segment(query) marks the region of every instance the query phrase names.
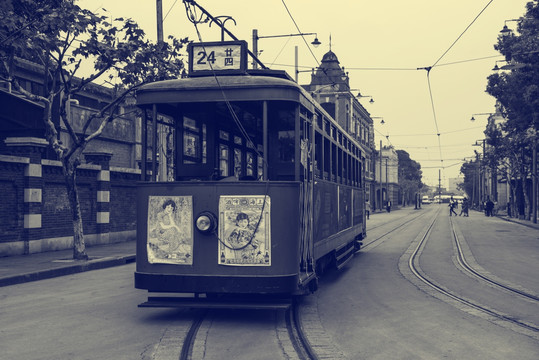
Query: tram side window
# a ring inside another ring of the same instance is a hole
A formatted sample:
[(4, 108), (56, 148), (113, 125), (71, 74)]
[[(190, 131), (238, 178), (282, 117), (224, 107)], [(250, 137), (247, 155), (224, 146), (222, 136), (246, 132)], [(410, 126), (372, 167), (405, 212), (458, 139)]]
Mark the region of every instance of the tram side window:
[(229, 148), (227, 145), (223, 144), (219, 144), (219, 165), (220, 175), (226, 177), (230, 176), (229, 175), (228, 171), (229, 165)]
[(337, 182), (344, 183), (343, 178), (343, 172), (344, 168), (343, 159), (343, 152), (341, 148), (338, 148), (338, 165), (337, 172), (338, 170), (337, 176), (338, 174), (337, 181)]
[(317, 131), (315, 134), (315, 157), (314, 166), (315, 176), (321, 179), (322, 175), (323, 157), (324, 154), (322, 153), (323, 145), (322, 140), (323, 142), (323, 136)]
[(328, 180), (330, 179), (330, 175), (331, 171), (330, 167), (331, 161), (331, 152), (330, 143), (329, 139), (328, 139), (324, 137), (323, 139), (324, 143), (324, 152), (323, 169), (324, 173), (323, 175), (323, 179)]
[(184, 117), (183, 122), (184, 131), (183, 134), (183, 164), (205, 164), (207, 160), (206, 137), (206, 125), (199, 126), (196, 121), (188, 117)]
[(337, 148), (336, 144), (332, 143), (331, 146), (332, 150), (332, 154), (331, 169), (332, 167), (331, 176), (331, 181), (337, 182), (338, 181), (337, 176), (338, 157), (337, 152)]
[[(272, 180), (294, 180), (295, 172), (294, 168), (295, 156), (295, 143), (296, 139), (295, 126), (295, 112), (293, 107), (284, 104), (270, 112), (269, 131), (269, 143), (270, 171), (269, 178)], [(283, 109), (282, 107), (289, 107)]]

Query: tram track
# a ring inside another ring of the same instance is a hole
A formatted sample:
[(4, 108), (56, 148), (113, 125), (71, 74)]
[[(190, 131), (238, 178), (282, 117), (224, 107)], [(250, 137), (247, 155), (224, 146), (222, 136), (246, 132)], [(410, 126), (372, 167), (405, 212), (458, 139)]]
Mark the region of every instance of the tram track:
[[(503, 326), (508, 327), (515, 331), (539, 340), (539, 326), (535, 324), (520, 320), (496, 310), (492, 309), (485, 305), (459, 295), (445, 288), (428, 277), (421, 269), (419, 263), (420, 256), (431, 234), (440, 211), (437, 211), (428, 224), (419, 234), (411, 244), (407, 251), (401, 256), (399, 263), (399, 269), (404, 276), (413, 283), (421, 290), (443, 301), (450, 303), (460, 309), (474, 315), (480, 315), (490, 321)], [(523, 295), (519, 290), (504, 286), (491, 279), (488, 280), (497, 286), (511, 291), (516, 290), (515, 293), (525, 296), (530, 294)], [(480, 274), (469, 266), (471, 271), (484, 281), (488, 278)], [(466, 263), (464, 258), (462, 266)], [(532, 294), (531, 299), (536, 298)]]
[[(396, 231), (425, 216), (429, 212), (422, 212), (418, 214), (413, 213), (413, 215), (409, 215), (398, 219), (393, 222), (395, 222), (398, 220), (405, 220), (401, 223), (373, 239), (367, 242), (364, 240), (364, 244), (361, 248), (361, 250), (371, 247), (375, 244), (378, 245), (382, 242), (380, 241), (390, 234)], [(387, 225), (389, 223), (384, 223), (384, 224), (376, 226), (372, 228), (368, 229), (369, 232), (379, 227)]]
[[(318, 360), (319, 358), (306, 336), (301, 323), (301, 318), (299, 308), (301, 304), (294, 302), (290, 308), (284, 311), (284, 325), (276, 327), (276, 335), (278, 342), (282, 344), (281, 347), (283, 351), (283, 358), (287, 359), (310, 360)], [(217, 310), (209, 310), (197, 314), (193, 319), (183, 339), (179, 359), (184, 360), (201, 359), (204, 355), (207, 339), (199, 339), (199, 331), (205, 321), (213, 321), (209, 318), (213, 316), (218, 316)], [(287, 335), (283, 337), (280, 333), (284, 333), (284, 329)], [(206, 326), (204, 331), (208, 331), (209, 326)], [(274, 311), (283, 311), (281, 310), (271, 310)]]
[(452, 233), (457, 251), (457, 260), (459, 265), (469, 274), (491, 285), (508, 291), (513, 294), (538, 302), (539, 302), (539, 295), (535, 294), (528, 290), (524, 289), (519, 289), (515, 286), (504, 283), (504, 281), (500, 279), (496, 279), (492, 276), (488, 276), (481, 271), (471, 266), (465, 255), (465, 248), (466, 241), (464, 237), (458, 229), (454, 221), (450, 219), (451, 234)]

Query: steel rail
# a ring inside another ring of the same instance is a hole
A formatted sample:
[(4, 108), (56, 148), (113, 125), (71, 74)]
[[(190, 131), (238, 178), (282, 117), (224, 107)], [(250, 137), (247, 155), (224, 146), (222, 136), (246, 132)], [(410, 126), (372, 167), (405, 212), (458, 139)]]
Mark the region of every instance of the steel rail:
[(455, 230), (455, 226), (452, 220), (450, 218), (450, 223), (451, 229), (455, 242), (457, 249), (457, 259), (460, 266), (465, 270), (474, 276), (490, 284), (527, 298), (532, 300), (539, 301), (539, 297), (533, 294), (527, 293), (526, 291), (520, 290), (492, 279), (482, 274), (471, 266), (467, 261), (462, 248), (461, 241)]
[(185, 338), (184, 339), (180, 355), (178, 360), (187, 360), (191, 359), (192, 350), (193, 348), (197, 333), (206, 315), (206, 312), (202, 312), (193, 320)]
[(311, 346), (302, 328), (301, 324), (301, 320), (298, 312), (299, 304), (295, 303), (292, 308), (288, 309), (286, 313), (286, 325), (289, 336), (293, 346), (300, 360), (319, 360), (317, 355)]
[[(367, 243), (362, 246), (360, 251), (370, 246), (381, 239), (394, 232), (427, 214), (426, 212), (422, 213), (421, 213), (413, 218), (409, 219), (408, 217), (409, 215), (405, 216), (404, 218), (406, 218), (404, 222), (400, 224), (388, 231), (371, 241)], [(371, 229), (367, 229), (369, 230), (369, 233), (373, 229), (377, 228), (384, 225), (388, 225), (387, 224), (386, 222), (385, 224), (377, 226)], [(391, 222), (396, 222), (396, 220), (395, 220)], [(403, 218), (401, 218), (397, 219), (399, 220)]]
[(421, 248), (423, 248), (427, 241), (433, 227), (437, 220), (437, 216), (435, 216), (430, 224), (426, 227), (426, 231), (410, 256), (408, 263), (409, 268), (415, 276), (427, 286), (451, 299), (478, 311), (488, 315), (532, 331), (539, 332), (539, 327), (533, 324), (529, 324), (509, 317), (505, 315), (463, 298), (456, 295), (436, 284), (422, 275), (418, 269), (419, 253)]

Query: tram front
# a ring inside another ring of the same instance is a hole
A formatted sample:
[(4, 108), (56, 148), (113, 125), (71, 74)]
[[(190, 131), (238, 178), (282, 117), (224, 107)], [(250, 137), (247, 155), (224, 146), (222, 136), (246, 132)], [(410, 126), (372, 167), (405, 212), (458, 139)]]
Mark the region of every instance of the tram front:
[(306, 234), (305, 223), (309, 193), (303, 181), (310, 178), (302, 164), (302, 131), (306, 132), (300, 112), (303, 92), (281, 72), (269, 71), (251, 75), (201, 76), (153, 83), (142, 87), (137, 93), (137, 105), (143, 110), (142, 129), (142, 158), (149, 160), (140, 164), (145, 177), (138, 187), (137, 202), (137, 267), (135, 275), (135, 287), (153, 292), (167, 292), (203, 294), (299, 294), (307, 292), (316, 280), (312, 267), (313, 259), (311, 237)]

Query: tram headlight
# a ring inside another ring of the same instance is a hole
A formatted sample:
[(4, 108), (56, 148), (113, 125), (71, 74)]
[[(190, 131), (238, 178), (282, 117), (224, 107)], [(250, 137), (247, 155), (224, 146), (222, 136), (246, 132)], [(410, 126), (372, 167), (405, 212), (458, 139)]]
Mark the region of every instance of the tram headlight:
[(215, 231), (217, 227), (217, 220), (215, 216), (211, 212), (205, 211), (204, 211), (197, 216), (195, 223), (197, 230), (204, 234), (209, 234)]

